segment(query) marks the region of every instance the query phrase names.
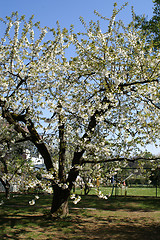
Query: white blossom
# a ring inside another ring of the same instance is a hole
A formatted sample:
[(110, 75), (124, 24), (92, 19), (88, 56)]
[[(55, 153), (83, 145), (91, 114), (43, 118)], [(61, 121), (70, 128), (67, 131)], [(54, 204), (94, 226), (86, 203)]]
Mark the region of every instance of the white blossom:
[(2, 201), (1, 199), (0, 205), (3, 205), (4, 203), (3, 199)]
[(32, 205), (30, 206), (35, 205), (35, 200), (34, 199), (30, 201), (29, 200), (29, 205)]
[(77, 204), (80, 200), (81, 202), (81, 197), (79, 196), (75, 198), (73, 202), (75, 204)]

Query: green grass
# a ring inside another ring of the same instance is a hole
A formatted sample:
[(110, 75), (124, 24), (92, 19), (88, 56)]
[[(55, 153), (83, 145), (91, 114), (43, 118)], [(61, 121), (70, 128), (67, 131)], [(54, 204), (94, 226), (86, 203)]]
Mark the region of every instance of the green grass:
[[(125, 197), (117, 196), (115, 199), (115, 196), (111, 197), (107, 200), (98, 198), (98, 196), (94, 195), (90, 195), (86, 196), (81, 196), (81, 201), (77, 204), (75, 205), (70, 199), (69, 204), (70, 208), (95, 208), (103, 210), (117, 210), (125, 208), (126, 209), (132, 210), (134, 208), (129, 204), (134, 202), (135, 203), (134, 210), (145, 210), (148, 208), (154, 210), (160, 210), (160, 198), (154, 198), (150, 197), (146, 198), (140, 197), (131, 197), (127, 196), (125, 199)], [(43, 214), (48, 211), (48, 210), (51, 206), (52, 199), (52, 195), (47, 194), (45, 195), (40, 195), (40, 199), (36, 200), (36, 204), (32, 206), (29, 205), (29, 201), (33, 199), (35, 195), (29, 195), (17, 194), (16, 197), (11, 196), (11, 199), (8, 200), (4, 200), (4, 205), (0, 206), (2, 210), (7, 212), (5, 213), (13, 213), (11, 214), (20, 213), (30, 214), (31, 211), (35, 213), (39, 213)]]
[(103, 239), (127, 239), (144, 239), (149, 240), (151, 239), (158, 240), (160, 231), (160, 198), (125, 197), (113, 197), (107, 200), (101, 199), (94, 195), (82, 196), (82, 200), (76, 205), (69, 201), (70, 215), (64, 219), (58, 219), (52, 218), (47, 214), (50, 208), (52, 199), (52, 195), (40, 195), (40, 199), (38, 199), (36, 205), (30, 206), (27, 202), (33, 199), (34, 195), (16, 195), (18, 196), (5, 201), (4, 205), (0, 205), (0, 239), (8, 240), (9, 239), (17, 240), (21, 239), (34, 240), (44, 239), (45, 240), (64, 240)]
[[(127, 188), (127, 195), (134, 196), (156, 196), (156, 188)], [(157, 191), (157, 196), (159, 196), (160, 198), (160, 188), (158, 188)]]
[[(125, 191), (127, 195), (128, 196), (151, 196), (156, 197), (156, 188), (150, 187), (151, 188), (143, 187), (129, 187), (125, 188), (116, 188), (116, 195), (123, 196), (125, 195)], [(112, 187), (100, 187), (99, 189), (104, 195), (108, 195), (112, 193)], [(96, 195), (97, 190), (96, 188), (92, 188), (90, 192), (89, 191), (89, 195)], [(76, 194), (83, 194), (83, 191), (79, 190), (81, 189), (76, 189)], [(160, 188), (158, 188), (157, 191), (157, 196), (160, 197)], [(114, 196), (115, 194), (115, 189), (114, 187), (113, 194)]]
[(107, 200), (103, 199), (99, 199), (97, 196), (91, 195), (87, 195), (89, 196), (82, 196), (82, 200), (76, 205), (75, 205), (71, 202), (70, 201), (70, 205), (73, 209), (74, 207), (83, 208), (94, 208), (102, 210), (108, 210), (115, 211), (123, 209), (130, 211), (140, 211), (138, 210), (144, 211), (151, 210), (156, 211), (160, 211), (160, 198), (154, 198), (150, 197), (146, 198), (142, 197), (125, 197), (127, 198), (122, 197), (110, 198)]

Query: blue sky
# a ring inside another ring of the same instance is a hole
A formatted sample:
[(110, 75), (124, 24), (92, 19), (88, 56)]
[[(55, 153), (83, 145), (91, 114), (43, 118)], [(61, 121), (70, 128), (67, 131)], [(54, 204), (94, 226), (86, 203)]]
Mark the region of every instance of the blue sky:
[[(6, 16), (10, 16), (13, 11), (18, 11), (20, 15), (25, 15), (29, 18), (33, 13), (35, 16), (35, 20), (40, 21), (42, 26), (55, 27), (57, 19), (59, 21), (62, 28), (66, 27), (68, 28), (71, 24), (75, 25), (75, 29), (78, 31), (81, 26), (79, 19), (80, 15), (87, 21), (95, 19), (94, 10), (98, 11), (105, 16), (110, 17), (112, 13), (113, 5), (116, 0), (30, 0), (25, 1), (21, 0), (6, 0), (1, 2), (0, 7), (0, 17), (4, 18)], [(120, 18), (127, 22), (131, 19), (131, 14), (130, 12), (131, 6), (134, 6), (135, 12), (138, 14), (145, 14), (149, 16), (149, 19), (152, 15), (153, 9), (153, 5), (152, 0), (128, 0), (129, 5), (126, 8), (120, 15)], [(126, 2), (125, 0), (117, 0), (119, 6)]]
[[(125, 0), (67, 0), (29, 0), (25, 1), (21, 0), (4, 0), (6, 1), (1, 1), (0, 6), (0, 17), (3, 18), (6, 16), (10, 16), (13, 11), (18, 11), (20, 15), (26, 15), (27, 18), (34, 14), (35, 16), (35, 21), (40, 21), (42, 26), (56, 27), (56, 21), (58, 20), (62, 28), (64, 27), (68, 28), (72, 23), (75, 27), (75, 31), (79, 31), (82, 26), (79, 20), (79, 17), (82, 16), (87, 22), (91, 20), (96, 20), (97, 18), (94, 14), (94, 10), (96, 10), (104, 16), (109, 17), (112, 15), (113, 5), (115, 1), (119, 4), (117, 5), (120, 6), (126, 2)], [(124, 10), (119, 14), (119, 18), (121, 19), (126, 23), (131, 20), (131, 6), (133, 6), (136, 14), (141, 15), (145, 14), (149, 18), (151, 18), (153, 13), (153, 4), (152, 0), (128, 0), (128, 5), (125, 10)], [(152, 145), (150, 148), (154, 152), (160, 152), (156, 150)], [(105, 27), (105, 25), (102, 26)]]

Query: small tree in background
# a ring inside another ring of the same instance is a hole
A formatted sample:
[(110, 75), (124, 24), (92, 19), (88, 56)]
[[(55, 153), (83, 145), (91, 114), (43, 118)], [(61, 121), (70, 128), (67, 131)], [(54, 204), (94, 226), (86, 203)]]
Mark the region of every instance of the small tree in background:
[(150, 177), (151, 182), (156, 188), (156, 198), (157, 196), (157, 189), (160, 185), (160, 167), (158, 167), (154, 170), (152, 170)]
[[(25, 191), (28, 187), (28, 183), (32, 183), (37, 181), (36, 175), (37, 173), (33, 167), (33, 164), (30, 158), (25, 154), (26, 147), (25, 145), (19, 142), (19, 137), (16, 131), (10, 125), (9, 126), (5, 120), (6, 119), (1, 119), (0, 123), (1, 127), (0, 146), (0, 181), (3, 186), (5, 190), (5, 195), (8, 200), (10, 197), (10, 191), (11, 187), (15, 187), (17, 192), (18, 191)], [(29, 145), (27, 145), (27, 150), (29, 147)], [(26, 185), (27, 182), (27, 187)]]

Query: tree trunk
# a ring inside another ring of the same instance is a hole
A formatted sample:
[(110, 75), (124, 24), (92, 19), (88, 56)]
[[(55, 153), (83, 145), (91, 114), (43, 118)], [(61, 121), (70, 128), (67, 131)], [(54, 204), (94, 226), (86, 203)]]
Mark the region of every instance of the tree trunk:
[(65, 154), (66, 150), (65, 135), (65, 126), (63, 122), (63, 116), (59, 114), (59, 138), (60, 142), (59, 147), (59, 169), (58, 176), (61, 182), (65, 182), (66, 178), (65, 180), (65, 170), (64, 172), (65, 168), (66, 158)]
[(6, 199), (10, 199), (10, 185), (7, 181), (5, 187), (5, 195)]
[(84, 195), (88, 195), (88, 194), (90, 190), (90, 189), (87, 184), (88, 183), (85, 183), (84, 194)]
[(0, 182), (1, 182), (5, 190), (5, 195), (6, 199), (9, 199), (10, 197), (10, 185), (8, 181), (6, 179), (6, 182), (2, 180), (4, 179), (0, 178)]
[(67, 187), (67, 189), (63, 189), (57, 185), (53, 187), (54, 192), (53, 197), (51, 211), (52, 214), (54, 214), (54, 213), (60, 216), (67, 216), (69, 212), (68, 205), (68, 199), (70, 195), (70, 191)]

